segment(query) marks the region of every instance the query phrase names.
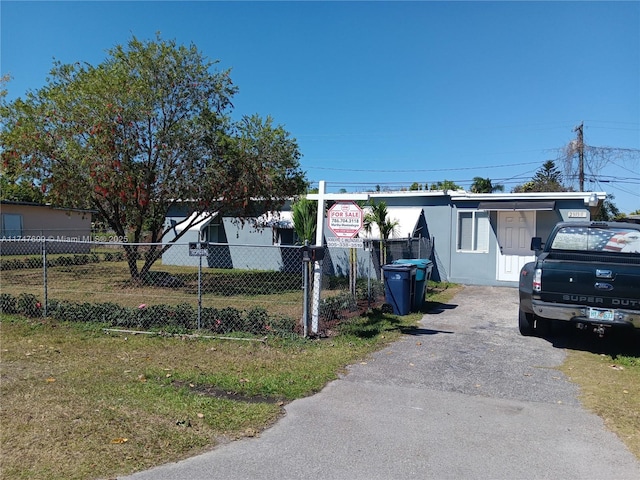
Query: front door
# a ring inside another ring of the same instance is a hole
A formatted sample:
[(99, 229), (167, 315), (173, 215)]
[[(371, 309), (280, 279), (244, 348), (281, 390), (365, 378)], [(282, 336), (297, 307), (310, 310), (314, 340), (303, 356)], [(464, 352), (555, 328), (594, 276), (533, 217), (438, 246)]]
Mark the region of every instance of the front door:
[(497, 279), (503, 281), (519, 281), (519, 271), (525, 263), (532, 261), (536, 258), (530, 248), (531, 237), (535, 236), (535, 211), (516, 211), (502, 212), (498, 211), (498, 272)]

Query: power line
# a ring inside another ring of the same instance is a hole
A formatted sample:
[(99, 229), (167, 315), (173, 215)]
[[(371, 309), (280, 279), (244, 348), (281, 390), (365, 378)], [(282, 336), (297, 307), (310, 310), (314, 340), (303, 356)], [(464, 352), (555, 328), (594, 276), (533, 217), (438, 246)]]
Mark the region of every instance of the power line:
[(384, 169), (380, 170), (372, 169), (350, 169), (344, 168), (322, 167), (307, 167), (308, 169), (332, 171), (355, 172), (387, 173), (409, 173), (454, 171), (471, 170), (494, 168), (500, 168), (535, 164), (540, 165), (539, 160), (534, 162), (527, 162), (512, 164), (508, 164), (484, 166), (462, 167), (435, 169), (404, 169), (400, 170), (398, 169), (388, 170)]

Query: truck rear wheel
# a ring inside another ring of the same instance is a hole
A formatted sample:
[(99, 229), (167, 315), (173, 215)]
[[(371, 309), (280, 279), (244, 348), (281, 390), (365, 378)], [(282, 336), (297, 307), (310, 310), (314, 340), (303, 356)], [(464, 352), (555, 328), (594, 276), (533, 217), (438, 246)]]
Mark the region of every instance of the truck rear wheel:
[(534, 326), (534, 314), (525, 312), (521, 309), (519, 309), (519, 322), (518, 322), (520, 334), (524, 336), (530, 336), (534, 335), (535, 331)]

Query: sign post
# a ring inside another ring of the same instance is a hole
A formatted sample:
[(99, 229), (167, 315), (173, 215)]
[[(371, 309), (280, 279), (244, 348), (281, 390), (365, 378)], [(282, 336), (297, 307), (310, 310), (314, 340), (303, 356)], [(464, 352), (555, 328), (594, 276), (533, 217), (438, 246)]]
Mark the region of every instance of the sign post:
[(205, 242), (189, 242), (189, 256), (195, 256), (199, 257), (198, 280), (198, 299), (197, 322), (197, 327), (199, 331), (201, 328), (202, 296), (201, 286), (202, 284), (202, 258), (208, 255), (208, 244)]
[[(316, 240), (316, 246), (323, 247), (324, 229), (325, 204), (326, 200), (369, 200), (369, 194), (327, 194), (325, 188), (326, 182), (322, 179), (319, 183), (318, 194), (308, 194), (307, 198), (311, 200), (318, 200), (317, 217)], [(320, 261), (315, 261), (313, 269), (314, 273), (312, 307), (312, 333), (318, 333), (319, 315), (320, 293), (322, 273), (322, 265)]]

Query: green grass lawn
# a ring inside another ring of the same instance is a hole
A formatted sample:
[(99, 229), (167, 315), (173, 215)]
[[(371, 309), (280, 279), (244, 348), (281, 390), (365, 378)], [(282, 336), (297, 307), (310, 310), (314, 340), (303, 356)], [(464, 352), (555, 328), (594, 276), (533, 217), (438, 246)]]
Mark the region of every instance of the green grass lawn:
[[(68, 479), (109, 478), (195, 455), (229, 439), (255, 435), (278, 419), (286, 402), (316, 393), (345, 368), (400, 337), (402, 329), (414, 327), (422, 317), (420, 313), (399, 317), (375, 311), (367, 317), (350, 319), (335, 337), (319, 340), (270, 338), (267, 342), (227, 341), (141, 335), (108, 335), (96, 324), (64, 324), (47, 320), (2, 315), (2, 346), (0, 367), (2, 407), (0, 412), (1, 446), (0, 468), (3, 478), (22, 479)], [(433, 294), (429, 300), (446, 302), (457, 290), (450, 288)]]
[(615, 355), (577, 350), (569, 350), (567, 358), (561, 369), (570, 379), (580, 386), (580, 399), (584, 406), (602, 418), (609, 429), (616, 433), (636, 457), (640, 460), (640, 355)]
[[(197, 305), (197, 271), (192, 267), (162, 266), (160, 262), (152, 272), (152, 276), (171, 279), (163, 284), (132, 284), (126, 261), (114, 262), (105, 262), (53, 267), (47, 269), (47, 298), (62, 301), (100, 303), (111, 302), (127, 307), (136, 307), (141, 304), (151, 305), (166, 304), (177, 305), (183, 303)], [(202, 306), (222, 308), (231, 306), (241, 310), (262, 307), (274, 315), (282, 315), (300, 319), (302, 312), (302, 280), (300, 275), (277, 272), (264, 272), (206, 269), (203, 273)], [(33, 294), (40, 300), (44, 298), (43, 272), (41, 268), (32, 268), (1, 271), (2, 292), (16, 296), (22, 293)]]

